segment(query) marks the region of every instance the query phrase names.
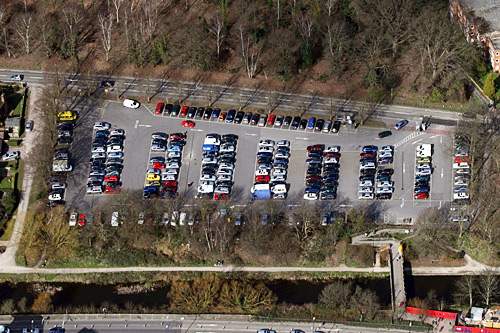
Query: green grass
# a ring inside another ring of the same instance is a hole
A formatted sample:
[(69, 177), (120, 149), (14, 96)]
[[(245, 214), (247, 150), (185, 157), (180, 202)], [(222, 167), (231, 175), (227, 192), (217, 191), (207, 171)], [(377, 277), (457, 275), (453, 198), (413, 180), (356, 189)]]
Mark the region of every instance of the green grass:
[(17, 139), (11, 139), (9, 140), (8, 140), (7, 144), (9, 145), (7, 146), (13, 147), (17, 147), (21, 145), (22, 141), (23, 140)]
[(18, 168), (17, 172), (16, 185), (17, 190), (21, 193), (22, 189), (23, 182), (25, 169), (24, 161), (23, 160), (19, 160)]
[(4, 178), (0, 183), (0, 190), (10, 190), (14, 189), (15, 183), (15, 175), (11, 175)]
[(13, 217), (5, 222), (3, 230), (0, 230), (0, 241), (8, 241), (10, 238), (12, 234), (14, 228), (15, 222), (15, 216), (13, 216)]

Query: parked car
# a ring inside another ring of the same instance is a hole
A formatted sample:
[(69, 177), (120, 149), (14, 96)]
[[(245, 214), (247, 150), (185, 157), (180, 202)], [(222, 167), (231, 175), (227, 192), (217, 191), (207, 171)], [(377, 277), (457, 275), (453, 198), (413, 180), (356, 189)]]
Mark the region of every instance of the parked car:
[(133, 109), (136, 109), (140, 107), (140, 103), (138, 101), (131, 99), (124, 99), (122, 105), (125, 107)]
[(409, 122), (408, 120), (404, 119), (399, 121), (394, 125), (394, 128), (397, 130), (399, 130), (406, 126)]

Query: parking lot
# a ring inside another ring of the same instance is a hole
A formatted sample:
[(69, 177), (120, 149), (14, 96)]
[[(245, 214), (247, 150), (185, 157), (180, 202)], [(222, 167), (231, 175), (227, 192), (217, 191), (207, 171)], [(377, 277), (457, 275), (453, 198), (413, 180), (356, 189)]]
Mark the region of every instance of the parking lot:
[[(118, 102), (110, 101), (80, 120), (75, 133), (77, 146), (73, 143), (74, 170), (69, 180), (66, 201), (69, 206), (87, 210), (106, 195), (86, 195), (85, 191), (92, 136), (92, 126), (95, 121), (106, 121), (112, 123), (114, 127), (124, 129), (126, 138), (124, 148), (124, 167), (122, 175), (122, 185), (124, 189), (142, 190), (144, 183), (144, 177), (150, 156), (151, 134), (155, 132), (175, 133), (187, 131), (187, 137), (182, 156), (182, 165), (179, 177), (178, 194), (194, 198), (200, 174), (203, 141), (207, 133), (232, 134), (238, 135), (238, 146), (231, 199), (244, 203), (251, 199), (250, 189), (253, 184), (257, 150), (259, 139), (290, 140), (290, 157), (287, 181), (290, 185), (287, 199), (292, 205), (303, 198), (306, 163), (306, 147), (314, 144), (337, 145), (341, 146), (341, 160), (337, 202), (349, 206), (358, 204), (359, 152), (362, 145), (391, 145), (395, 147), (392, 179), (394, 182), (395, 190), (391, 200), (377, 200), (384, 209), (384, 218), (389, 222), (406, 218), (416, 217), (422, 209), (430, 207), (440, 207), (450, 201), (452, 196), (451, 135), (446, 133), (437, 125), (427, 132), (413, 132), (414, 125), (399, 131), (393, 130), (391, 136), (381, 139), (377, 138), (378, 128), (341, 129), (338, 134), (328, 134), (309, 131), (261, 127), (239, 124), (228, 124), (216, 121), (195, 120), (196, 127), (188, 129), (181, 126), (181, 118), (153, 114), (154, 106), (144, 105), (137, 109), (126, 109)], [(413, 184), (415, 169), (415, 146), (422, 143), (430, 143), (434, 146), (433, 165), (434, 171), (432, 177), (430, 198), (426, 200), (413, 200)]]

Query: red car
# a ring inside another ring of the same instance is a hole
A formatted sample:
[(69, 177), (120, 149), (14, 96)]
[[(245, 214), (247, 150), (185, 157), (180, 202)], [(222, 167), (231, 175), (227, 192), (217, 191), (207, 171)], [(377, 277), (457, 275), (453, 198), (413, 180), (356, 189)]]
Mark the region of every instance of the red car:
[(225, 193), (215, 193), (213, 197), (213, 199), (217, 201), (220, 200), (227, 200), (229, 199), (229, 195)]
[(180, 113), (180, 117), (186, 117), (187, 115), (188, 110), (188, 106), (184, 105), (181, 108)]
[(162, 183), (163, 187), (171, 189), (176, 189), (178, 185), (177, 182), (178, 181), (171, 180), (167, 180)]
[(307, 147), (307, 151), (310, 152), (322, 152), (325, 148), (326, 147), (322, 144), (315, 144), (317, 145), (312, 145)]
[(78, 226), (82, 227), (86, 225), (86, 215), (84, 214), (79, 214), (78, 216), (78, 220), (77, 222)]
[(119, 176), (115, 175), (107, 175), (104, 177), (104, 181), (107, 182), (118, 182), (119, 180)]
[(225, 120), (227, 116), (227, 112), (221, 112), (219, 116), (218, 120), (222, 122), (225, 121)]
[(270, 114), (267, 119), (267, 125), (268, 127), (272, 127), (274, 124), (276, 119), (276, 115), (274, 114)]
[(108, 183), (105, 187), (105, 192), (108, 193), (116, 193), (120, 192), (120, 185), (119, 187), (118, 183)]
[(454, 163), (470, 163), (469, 157), (467, 156), (455, 156), (454, 159)]
[(270, 181), (270, 176), (268, 175), (260, 175), (255, 177), (255, 182), (258, 183), (269, 183)]
[(181, 141), (185, 139), (186, 137), (186, 135), (182, 133), (172, 133), (171, 135), (170, 133), (169, 140), (172, 141)]
[(414, 198), (420, 200), (424, 199), (428, 199), (429, 197), (429, 193), (427, 192), (419, 192), (414, 195)]
[(156, 104), (155, 113), (157, 115), (161, 115), (163, 112), (165, 105), (165, 103), (160, 101)]
[(183, 120), (181, 123), (182, 126), (188, 128), (194, 128), (195, 126), (195, 122), (190, 120)]
[(164, 162), (159, 162), (157, 161), (152, 163), (152, 167), (155, 169), (164, 169), (166, 165), (165, 164)]

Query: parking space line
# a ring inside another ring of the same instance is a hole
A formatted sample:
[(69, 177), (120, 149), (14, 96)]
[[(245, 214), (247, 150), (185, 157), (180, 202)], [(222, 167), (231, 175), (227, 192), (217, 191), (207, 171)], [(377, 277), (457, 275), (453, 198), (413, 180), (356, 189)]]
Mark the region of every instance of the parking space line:
[(139, 124), (139, 120), (136, 120), (135, 123), (134, 128), (136, 128), (137, 129)]

